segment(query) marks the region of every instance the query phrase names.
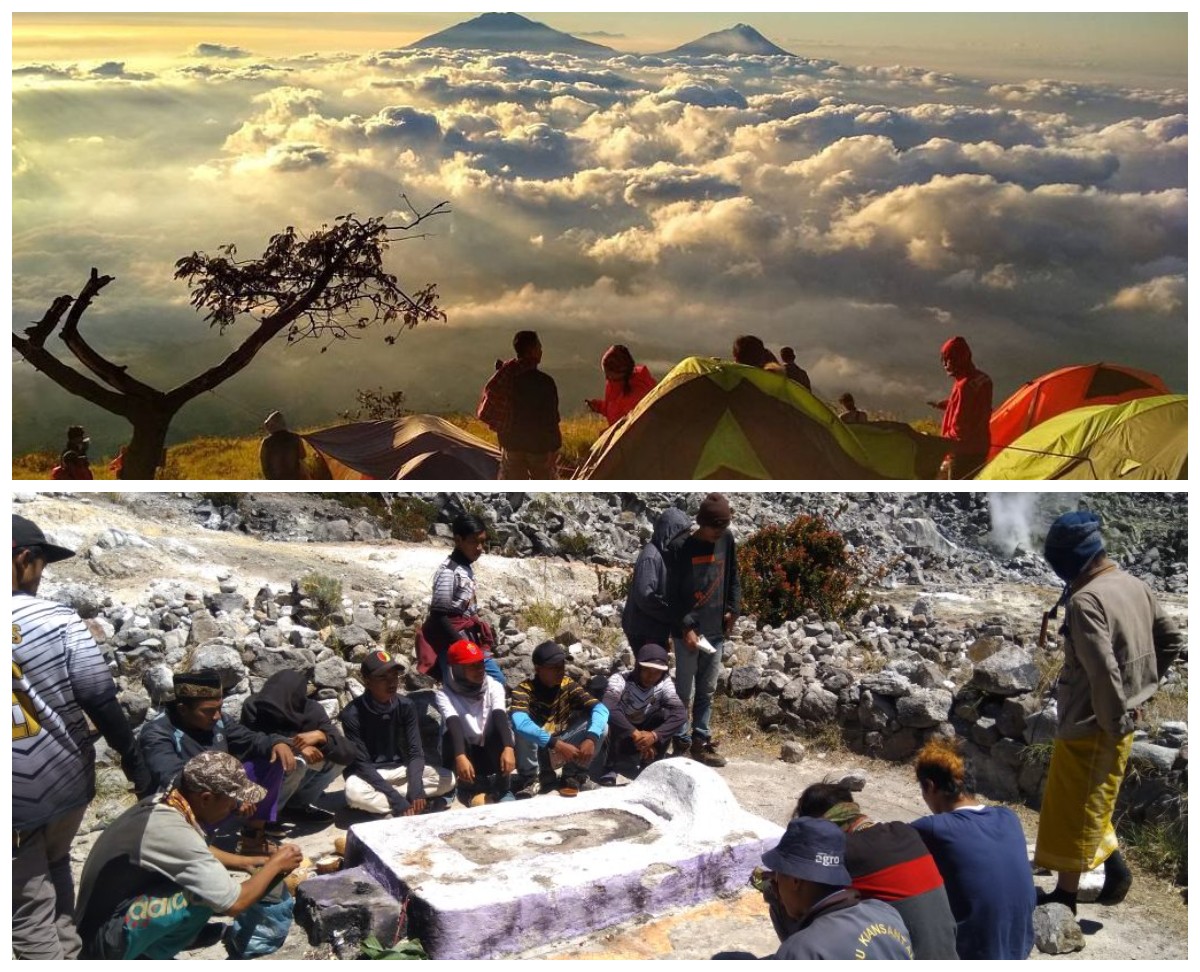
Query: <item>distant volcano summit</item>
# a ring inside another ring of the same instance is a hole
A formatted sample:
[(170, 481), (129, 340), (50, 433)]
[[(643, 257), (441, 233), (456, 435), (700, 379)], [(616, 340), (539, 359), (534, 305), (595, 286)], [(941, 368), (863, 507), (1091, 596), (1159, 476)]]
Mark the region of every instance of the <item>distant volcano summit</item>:
[(611, 48), (580, 39), (514, 13), (487, 13), (468, 21), (450, 27), (408, 45), (409, 49), (443, 48), (456, 49), (477, 49), (501, 52), (566, 53), (584, 56), (606, 56), (616, 53)]
[(665, 52), (663, 56), (700, 56), (718, 54), (749, 54), (795, 56), (771, 42), (755, 29), (747, 24), (739, 23), (730, 28), (708, 34), (672, 50)]

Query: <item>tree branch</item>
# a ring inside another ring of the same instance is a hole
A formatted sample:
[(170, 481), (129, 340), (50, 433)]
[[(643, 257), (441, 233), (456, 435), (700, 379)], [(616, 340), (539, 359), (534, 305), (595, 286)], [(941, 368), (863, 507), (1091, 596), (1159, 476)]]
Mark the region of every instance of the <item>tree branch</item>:
[(39, 347), (43, 346), (45, 341), (57, 326), (60, 319), (72, 302), (73, 298), (69, 295), (61, 295), (54, 300), (41, 320), (25, 330), (25, 334), (31, 343)]
[(78, 328), (84, 313), (101, 290), (116, 278), (109, 276), (100, 276), (96, 268), (92, 268), (89, 279), (76, 299), (62, 327), (60, 335), (67, 347), (80, 362), (105, 383), (118, 391), (129, 395), (145, 397), (162, 394), (158, 390), (127, 375), (127, 366), (119, 366), (109, 361), (93, 349), (80, 334)]
[(140, 405), (128, 396), (113, 391), (93, 381), (57, 359), (40, 345), (15, 333), (12, 336), (14, 349), (30, 364), (66, 390), (87, 400), (109, 411), (132, 420)]

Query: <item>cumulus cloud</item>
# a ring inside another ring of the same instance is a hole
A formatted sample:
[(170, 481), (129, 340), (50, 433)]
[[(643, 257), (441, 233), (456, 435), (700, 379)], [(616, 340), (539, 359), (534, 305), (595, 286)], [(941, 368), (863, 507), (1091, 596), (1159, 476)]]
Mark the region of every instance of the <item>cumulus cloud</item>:
[[(514, 328), (544, 329), (564, 402), (595, 393), (596, 357), (617, 334), (663, 368), (686, 353), (727, 353), (732, 336), (748, 331), (793, 347), (826, 397), (851, 389), (871, 407), (907, 416), (945, 388), (935, 349), (955, 330), (967, 334), (1001, 394), (1075, 355), (1081, 337), (1095, 355), (1162, 372), (1172, 387), (1186, 387), (1187, 115), (1181, 92), (1044, 81), (995, 85), (907, 66), (846, 67), (827, 60), (749, 56), (686, 58), (616, 55), (600, 61), (557, 55), (382, 50), (366, 56), (321, 52), (264, 63), (239, 47), (201, 42), (170, 69), (154, 74), (130, 58), (103, 63), (14, 64), (13, 225), (14, 325), (40, 317), (48, 295), (73, 290), (91, 265), (118, 276), (93, 319), (149, 349), (138, 369), (162, 352), (149, 308), (121, 318), (143, 293), (172, 308), (172, 333), (190, 318), (185, 294), (170, 278), (171, 258), (232, 240), (248, 255), (282, 226), (315, 227), (344, 212), (391, 213), (404, 191), (418, 204), (448, 200), (452, 214), (388, 258), (406, 283), (437, 281), (452, 320), (437, 333), (405, 335), (406, 358), (436, 374), (446, 354), (503, 353)], [(415, 407), (470, 407), (488, 361), (456, 391), (379, 358), (368, 341), (336, 349), (360, 385), (406, 386)], [(1153, 316), (1153, 334), (1132, 336), (1136, 316)]]
[(1115, 294), (1105, 306), (1113, 310), (1161, 315), (1170, 315), (1186, 308), (1187, 290), (1186, 276), (1176, 275), (1155, 278), (1144, 283), (1123, 288)]
[(232, 46), (214, 43), (199, 43), (190, 52), (192, 56), (204, 58), (237, 59), (250, 57), (251, 53), (243, 48), (236, 46)]

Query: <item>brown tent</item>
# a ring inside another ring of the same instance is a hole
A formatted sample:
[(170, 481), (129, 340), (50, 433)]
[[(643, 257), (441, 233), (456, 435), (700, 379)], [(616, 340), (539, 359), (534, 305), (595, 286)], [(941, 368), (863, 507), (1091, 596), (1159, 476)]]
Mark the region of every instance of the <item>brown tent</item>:
[(302, 437), (324, 459), (334, 479), (443, 479), (476, 480), (496, 479), (499, 467), (499, 453), (495, 446), (473, 436), (443, 419), (430, 415), (415, 415), (396, 420), (352, 423), (306, 434)]

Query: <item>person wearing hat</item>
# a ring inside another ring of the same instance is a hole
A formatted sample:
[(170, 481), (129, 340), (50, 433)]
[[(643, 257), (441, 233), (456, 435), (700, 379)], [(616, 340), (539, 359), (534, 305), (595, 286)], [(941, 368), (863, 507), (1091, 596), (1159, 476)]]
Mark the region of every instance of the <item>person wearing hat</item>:
[(941, 434), (951, 449), (947, 456), (948, 479), (971, 479), (986, 463), (990, 447), (990, 420), (992, 411), (993, 387), (991, 378), (974, 364), (970, 347), (963, 337), (955, 336), (945, 342), (940, 352), (943, 369), (955, 380), (950, 395), (944, 400), (927, 402), (930, 406), (943, 411)]
[(264, 479), (283, 479), (292, 480), (308, 478), (304, 465), (307, 454), (302, 438), (296, 433), (288, 429), (284, 417), (280, 411), (273, 411), (262, 424), (267, 434), (262, 440), (260, 446), (260, 464)]
[(347, 740), (354, 752), (354, 759), (344, 772), (346, 801), (351, 808), (379, 815), (410, 816), (449, 807), (449, 801), (443, 798), (455, 787), (455, 777), (451, 771), (426, 765), (420, 730), (418, 711), (412, 701), (398, 693), (402, 666), (392, 655), (381, 649), (370, 652), (361, 663), (361, 678), (366, 690), (343, 709), (339, 717)]
[(1050, 895), (1039, 894), (1039, 902), (1060, 902), (1076, 910), (1080, 873), (1105, 864), (1104, 884), (1097, 902), (1111, 906), (1124, 900), (1133, 880), (1119, 849), (1111, 819), (1132, 744), (1137, 709), (1151, 698), (1184, 645), (1183, 637), (1147, 585), (1118, 567), (1105, 553), (1099, 516), (1088, 510), (1065, 513), (1052, 524), (1045, 539), (1045, 558), (1065, 586), (1060, 603), (1066, 607), (1063, 634), (1064, 661), (1057, 692), (1059, 720), (1039, 822), (1034, 864), (1058, 872), (1057, 886)]
[(704, 764), (718, 768), (726, 763), (716, 750), (710, 724), (713, 697), (721, 667), (724, 643), (742, 606), (735, 542), (729, 529), (732, 513), (729, 501), (722, 493), (709, 493), (701, 503), (696, 518), (697, 528), (692, 534), (682, 534), (670, 543), (667, 553), (669, 597), (673, 617), (672, 632), (676, 663), (675, 686), (691, 718), (679, 733), (679, 750)]
[(504, 688), (485, 671), (486, 655), (480, 646), (468, 640), (457, 640), (447, 651), (448, 668), (446, 678), (434, 697), (443, 722), (443, 756), (446, 766), (454, 771), (458, 784), (458, 797), (463, 803), (474, 805), (512, 800), (511, 776), (516, 766), (513, 731), (507, 714)]
[(669, 657), (667, 650), (659, 644), (647, 643), (637, 650), (634, 670), (613, 674), (609, 679), (603, 701), (609, 712), (609, 738), (605, 770), (599, 781), (603, 785), (616, 785), (619, 767), (631, 778), (652, 762), (664, 756), (671, 740), (686, 722), (687, 714), (668, 675)]
[[(212, 915), (237, 916), (256, 903), (284, 876), (300, 865), (303, 855), (299, 847), (287, 844), (265, 858), (240, 859), (228, 854), (224, 863), (207, 844), (206, 834), (240, 806), (262, 802), (267, 792), (249, 779), (241, 763), (228, 752), (208, 751), (188, 759), (177, 783), (161, 795), (145, 798), (109, 823), (89, 853), (83, 869), (76, 915), (85, 959), (170, 959), (191, 945)], [(249, 879), (239, 882), (227, 871), (227, 864), (250, 872)]]
[(763, 866), (771, 870), (762, 879), (770, 883), (784, 912), (797, 929), (783, 940), (773, 958), (783, 960), (813, 959), (822, 960), (911, 960), (913, 953), (907, 928), (898, 912), (884, 901), (863, 898), (851, 885), (851, 877), (845, 866), (846, 840), (842, 830), (830, 821), (805, 817), (791, 820), (777, 847), (762, 855)]
[[(606, 706), (573, 678), (566, 675), (566, 653), (560, 645), (548, 640), (537, 646), (533, 653), (534, 676), (521, 682), (512, 693), (509, 709), (515, 734), (518, 777), (515, 785), (517, 798), (528, 798), (558, 787), (563, 795), (573, 796), (581, 790), (596, 789), (591, 777), (602, 765), (601, 746), (607, 731), (608, 711)], [(562, 766), (561, 781), (556, 781), (556, 770)]]
[[(919, 834), (909, 824), (899, 821), (877, 822), (871, 820), (854, 801), (850, 789), (838, 783), (819, 782), (806, 787), (799, 797), (793, 816), (828, 820), (841, 828), (846, 838), (846, 866), (854, 887), (863, 897), (886, 901), (899, 913), (909, 933), (914, 958), (918, 960), (954, 960), (958, 958), (956, 947), (957, 925), (940, 872)], [(772, 919), (782, 940), (796, 930), (778, 902), (769, 897)]]
[(11, 599), (13, 691), (12, 787), (13, 954), (19, 958), (56, 959), (77, 957), (81, 945), (70, 917), (74, 906), (69, 851), (86, 809), (95, 794), (95, 756), (89, 718), (121, 762), (122, 771), (140, 796), (152, 791), (152, 783), (126, 717), (117, 699), (117, 689), (107, 664), (86, 624), (72, 608), (38, 596), (45, 566), (74, 556), (71, 550), (49, 542), (40, 528), (27, 518), (12, 515), (12, 595)]
[(139, 743), (156, 788), (162, 792), (173, 784), (189, 759), (206, 751), (228, 752), (241, 761), (252, 778), (266, 788), (267, 797), (256, 804), (243, 806), (238, 812), (245, 819), (238, 852), (249, 855), (269, 854), (273, 847), (266, 835), (267, 824), (275, 822), (278, 814), (278, 800), (285, 776), (296, 769), (295, 755), (291, 745), (292, 733), (265, 733), (252, 730), (238, 721), (225, 719), (222, 711), (223, 689), (221, 677), (215, 670), (174, 674), (173, 681), (175, 699), (164, 706), (162, 713), (144, 724), (139, 735)]
[(606, 350), (601, 359), (601, 364), (605, 379), (605, 394), (603, 399), (585, 399), (585, 403), (591, 411), (604, 417), (610, 427), (633, 409), (655, 386), (655, 380), (646, 365), (636, 365), (630, 349), (623, 345), (613, 345)]

